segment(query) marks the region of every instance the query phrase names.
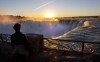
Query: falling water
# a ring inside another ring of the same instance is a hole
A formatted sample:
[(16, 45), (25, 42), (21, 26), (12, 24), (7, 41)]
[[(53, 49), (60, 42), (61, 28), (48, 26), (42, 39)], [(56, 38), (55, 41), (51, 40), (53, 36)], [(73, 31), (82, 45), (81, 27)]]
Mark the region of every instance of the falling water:
[[(46, 37), (50, 37), (48, 38), (55, 37), (62, 35), (67, 32), (76, 27), (79, 26), (80, 22), (78, 23), (74, 22), (76, 23), (72, 23), (72, 21), (68, 23), (70, 24), (64, 24), (60, 23), (57, 21), (45, 21), (41, 22), (37, 21), (28, 20), (26, 21), (20, 20), (16, 22), (19, 23), (22, 25), (21, 31), (26, 34), (27, 33), (43, 34), (45, 38)], [(14, 33), (14, 31), (12, 27), (13, 27), (14, 23), (10, 22), (12, 23), (1, 23), (0, 21), (0, 33), (5, 34), (10, 34)]]

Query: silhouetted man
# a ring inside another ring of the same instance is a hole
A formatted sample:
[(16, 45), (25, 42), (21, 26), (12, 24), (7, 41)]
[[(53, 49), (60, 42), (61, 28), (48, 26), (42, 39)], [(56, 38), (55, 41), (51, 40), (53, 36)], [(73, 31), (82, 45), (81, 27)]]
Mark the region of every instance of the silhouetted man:
[(16, 23), (13, 27), (13, 28), (15, 31), (15, 33), (11, 35), (11, 43), (13, 50), (14, 58), (16, 62), (26, 62), (26, 58), (28, 54), (28, 50), (26, 49), (28, 49), (27, 40), (26, 36), (20, 32), (21, 25), (18, 23)]

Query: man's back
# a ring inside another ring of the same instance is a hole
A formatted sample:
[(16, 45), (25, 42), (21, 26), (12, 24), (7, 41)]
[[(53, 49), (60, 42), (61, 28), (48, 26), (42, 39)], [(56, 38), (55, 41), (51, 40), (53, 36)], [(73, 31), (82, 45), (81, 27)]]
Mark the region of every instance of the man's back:
[(25, 35), (20, 32), (17, 32), (11, 35), (11, 43), (14, 48), (14, 45), (24, 45), (27, 41), (26, 37), (25, 36)]

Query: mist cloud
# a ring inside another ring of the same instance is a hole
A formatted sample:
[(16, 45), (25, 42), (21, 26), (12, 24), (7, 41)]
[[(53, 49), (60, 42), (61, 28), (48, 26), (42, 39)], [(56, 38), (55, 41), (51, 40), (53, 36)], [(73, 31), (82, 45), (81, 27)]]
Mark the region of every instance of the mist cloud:
[(5, 34), (10, 34), (14, 33), (13, 26), (15, 23), (20, 23), (22, 25), (21, 32), (26, 33), (24, 34), (28, 33), (41, 34), (43, 34), (45, 38), (46, 37), (55, 37), (61, 35), (62, 35), (68, 31), (72, 28), (73, 28), (73, 26), (65, 25), (63, 25), (56, 21), (51, 21), (53, 22), (49, 21), (50, 22), (46, 21), (42, 22), (37, 21), (33, 21), (29, 20), (30, 21), (19, 21), (15, 22), (11, 23), (13, 22), (5, 23), (0, 22), (0, 33)]

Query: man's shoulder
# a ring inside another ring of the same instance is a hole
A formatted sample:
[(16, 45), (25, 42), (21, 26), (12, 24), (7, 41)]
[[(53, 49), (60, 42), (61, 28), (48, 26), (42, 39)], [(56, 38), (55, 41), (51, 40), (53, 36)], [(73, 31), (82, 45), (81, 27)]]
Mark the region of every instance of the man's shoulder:
[(17, 36), (21, 37), (19, 36), (27, 36), (21, 32), (19, 33), (15, 33), (10, 36), (12, 37)]
[(12, 36), (16, 35), (15, 34), (15, 33), (11, 35)]
[(20, 34), (24, 36), (26, 35), (21, 32), (20, 33)]

